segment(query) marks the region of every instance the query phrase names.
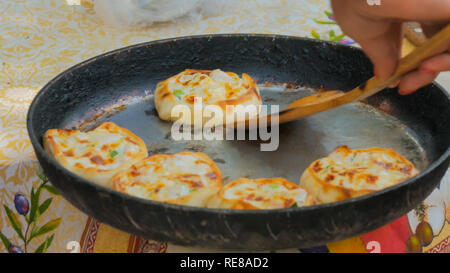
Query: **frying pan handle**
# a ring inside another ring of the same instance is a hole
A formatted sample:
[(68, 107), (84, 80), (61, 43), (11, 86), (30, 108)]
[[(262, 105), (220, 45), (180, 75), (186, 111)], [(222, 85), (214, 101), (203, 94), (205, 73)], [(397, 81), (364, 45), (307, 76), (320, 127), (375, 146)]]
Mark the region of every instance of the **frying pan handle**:
[(401, 59), (400, 60), (396, 70), (387, 82), (393, 82), (397, 81), (400, 77), (418, 68), (423, 61), (429, 58), (444, 52), (450, 50), (450, 24), (426, 41), (421, 45), (414, 50), (409, 54)]

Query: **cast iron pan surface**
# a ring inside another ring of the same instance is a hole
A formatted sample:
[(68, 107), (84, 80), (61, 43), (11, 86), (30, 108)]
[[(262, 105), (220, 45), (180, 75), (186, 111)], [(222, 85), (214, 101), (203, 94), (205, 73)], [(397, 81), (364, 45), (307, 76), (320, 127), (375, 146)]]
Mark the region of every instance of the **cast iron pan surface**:
[[(328, 89), (349, 90), (367, 80), (372, 74), (372, 64), (359, 49), (327, 42), (287, 36), (234, 34), (186, 37), (145, 43), (110, 52), (81, 63), (60, 74), (46, 85), (35, 98), (28, 113), (27, 124), (29, 134), (38, 159), (50, 181), (69, 202), (82, 211), (98, 220), (121, 230), (150, 239), (184, 245), (227, 249), (262, 250), (308, 247), (359, 235), (382, 226), (405, 214), (425, 199), (439, 183), (449, 165), (450, 143), (450, 98), (442, 88), (432, 83), (410, 96), (400, 96), (395, 89), (387, 89), (361, 103), (348, 105), (280, 126), (280, 147), (274, 152), (260, 152), (261, 141), (174, 141), (170, 136), (170, 123), (159, 120), (153, 104), (152, 92), (158, 82), (187, 68), (200, 69), (219, 69), (239, 73), (246, 72), (259, 82), (264, 104), (278, 104), (282, 106), (319, 88)], [(347, 145), (351, 148), (365, 148), (374, 146), (392, 148), (413, 162), (421, 173), (408, 181), (373, 194), (334, 203), (279, 210), (229, 210), (198, 208), (163, 203), (137, 198), (96, 185), (66, 170), (45, 153), (42, 144), (42, 137), (48, 128), (77, 128), (88, 129), (108, 120), (129, 129), (145, 141), (150, 153), (173, 153), (185, 150), (204, 152), (214, 160), (222, 171), (225, 183), (240, 177), (282, 177), (297, 183), (303, 171), (314, 160), (327, 155), (340, 145)]]

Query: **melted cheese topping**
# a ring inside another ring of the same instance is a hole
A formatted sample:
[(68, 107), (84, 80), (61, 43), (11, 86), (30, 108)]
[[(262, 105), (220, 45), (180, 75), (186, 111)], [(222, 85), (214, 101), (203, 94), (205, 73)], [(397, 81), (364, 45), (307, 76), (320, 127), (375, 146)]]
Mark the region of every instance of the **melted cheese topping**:
[(315, 176), (324, 182), (333, 185), (354, 190), (372, 190), (376, 191), (399, 183), (417, 174), (417, 172), (412, 163), (405, 159), (394, 151), (390, 149), (376, 148), (361, 150), (350, 150), (347, 146), (342, 146), (337, 149), (327, 157), (316, 161), (310, 166), (309, 171), (313, 172)]
[(250, 88), (257, 86), (249, 82), (245, 79), (240, 77), (234, 73), (230, 72), (224, 72), (219, 69), (210, 71), (200, 70), (189, 70), (189, 69), (169, 79), (168, 83), (169, 89), (179, 101), (189, 104), (194, 104), (194, 97), (201, 97), (204, 104), (217, 104), (221, 101), (236, 99), (248, 92)]
[(136, 157), (140, 150), (137, 140), (125, 132), (119, 127), (112, 123), (105, 123), (94, 130), (87, 132), (82, 132), (78, 130), (54, 130), (52, 134), (48, 136), (52, 138), (57, 146), (59, 151), (61, 151), (70, 166), (81, 169), (94, 168), (100, 171), (107, 171), (115, 169), (119, 167), (124, 163)]
[(200, 153), (183, 152), (178, 154), (168, 155), (155, 155), (147, 158), (142, 162), (133, 166), (124, 173), (117, 174), (113, 179), (118, 190), (142, 198), (160, 201), (166, 201), (176, 199), (196, 192), (209, 187), (216, 186), (218, 182), (221, 182), (221, 175), (214, 162), (205, 155), (200, 156)]
[(239, 200), (259, 209), (268, 209), (287, 208), (307, 205), (307, 198), (309, 194), (302, 188), (293, 183), (281, 178), (275, 178), (271, 179), (257, 179), (253, 180), (247, 179), (241, 179), (231, 182), (222, 189), (220, 194), (222, 198), (230, 200)]

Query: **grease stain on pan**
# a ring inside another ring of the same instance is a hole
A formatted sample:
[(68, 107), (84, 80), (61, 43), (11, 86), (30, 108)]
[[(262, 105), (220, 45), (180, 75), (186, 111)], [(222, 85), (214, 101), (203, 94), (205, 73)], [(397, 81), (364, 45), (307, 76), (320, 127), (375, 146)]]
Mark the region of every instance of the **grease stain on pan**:
[[(157, 144), (151, 144), (147, 146), (149, 152), (149, 156), (151, 155), (163, 153), (168, 153), (170, 150), (170, 148), (166, 147), (160, 146)], [(158, 146), (160, 147), (157, 147)]]
[(120, 97), (116, 102), (106, 105), (99, 109), (94, 109), (85, 113), (83, 118), (78, 121), (68, 123), (67, 128), (78, 129), (84, 131), (88, 131), (93, 129), (100, 124), (104, 122), (109, 118), (127, 109), (127, 107), (132, 106), (133, 104), (145, 102), (153, 99), (151, 90), (144, 90), (144, 96), (134, 95), (139, 92), (135, 91), (130, 92), (130, 94)]
[(224, 159), (218, 158), (213, 158), (213, 161), (216, 163), (222, 164), (226, 164), (226, 161)]
[(149, 116), (158, 116), (158, 114), (156, 108), (152, 108), (148, 110), (145, 110), (144, 113)]

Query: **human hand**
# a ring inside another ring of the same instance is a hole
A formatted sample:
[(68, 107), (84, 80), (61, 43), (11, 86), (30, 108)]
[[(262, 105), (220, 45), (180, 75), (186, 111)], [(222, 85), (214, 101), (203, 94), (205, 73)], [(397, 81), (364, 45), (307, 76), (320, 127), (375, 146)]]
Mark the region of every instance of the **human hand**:
[[(450, 22), (450, 0), (408, 0), (382, 1), (380, 5), (369, 5), (366, 0), (331, 0), (334, 15), (337, 22), (345, 33), (359, 43), (374, 65), (374, 74), (381, 80), (387, 80), (394, 72), (401, 56), (401, 49), (403, 37), (402, 23), (408, 21), (416, 21), (420, 23), (426, 36), (432, 36)], [(439, 72), (450, 70), (450, 53), (446, 52), (425, 60), (416, 71), (411, 72), (401, 78), (398, 84), (400, 94), (406, 95), (431, 82), (438, 76)]]

